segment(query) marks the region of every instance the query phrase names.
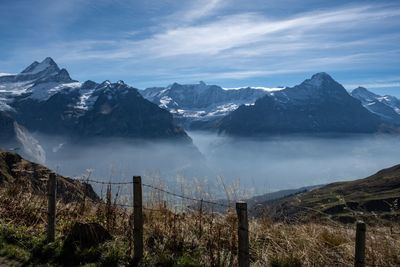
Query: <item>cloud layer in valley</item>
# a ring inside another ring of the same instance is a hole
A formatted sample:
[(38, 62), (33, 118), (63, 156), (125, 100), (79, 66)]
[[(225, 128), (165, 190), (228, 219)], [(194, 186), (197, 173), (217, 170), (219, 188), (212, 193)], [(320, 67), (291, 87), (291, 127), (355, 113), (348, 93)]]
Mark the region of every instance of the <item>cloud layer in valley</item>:
[(398, 164), (400, 139), (396, 136), (372, 135), (324, 136), (317, 137), (295, 136), (272, 137), (264, 139), (235, 139), (202, 132), (190, 132), (197, 150), (190, 146), (166, 142), (136, 142), (120, 140), (103, 140), (93, 141), (89, 144), (70, 145), (60, 138), (37, 136), (46, 151), (47, 159), (46, 165), (65, 175), (74, 176), (83, 176), (88, 168), (92, 170), (92, 178), (107, 181), (130, 181), (133, 175), (144, 175), (147, 182), (153, 183), (155, 177), (170, 185), (175, 185), (178, 177), (183, 177), (193, 188), (193, 179), (207, 185), (207, 190), (219, 195), (224, 191), (222, 182), (228, 186), (240, 184), (241, 189), (247, 191), (249, 195), (260, 194), (277, 190), (330, 183), (336, 181), (364, 178), (382, 169)]

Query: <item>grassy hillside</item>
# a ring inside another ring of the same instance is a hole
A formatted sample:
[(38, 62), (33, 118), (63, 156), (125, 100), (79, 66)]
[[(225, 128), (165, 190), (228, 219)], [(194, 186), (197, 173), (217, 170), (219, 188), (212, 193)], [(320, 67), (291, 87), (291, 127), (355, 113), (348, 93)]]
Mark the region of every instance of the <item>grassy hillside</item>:
[[(118, 196), (119, 189), (107, 190), (104, 202), (86, 198), (71, 198), (67, 201), (57, 201), (57, 225), (55, 242), (47, 243), (45, 239), (47, 217), (46, 210), (46, 193), (40, 190), (18, 190), (19, 186), (12, 186), (13, 182), (25, 179), (33, 181), (40, 180), (47, 175), (45, 167), (27, 162), (14, 154), (2, 154), (5, 158), (0, 163), (3, 179), (8, 181), (0, 184), (0, 264), (11, 264), (15, 266), (126, 266), (131, 263), (132, 243), (132, 210), (116, 204), (123, 200), (122, 196)], [(144, 255), (143, 266), (237, 266), (237, 220), (235, 210), (232, 208), (223, 213), (213, 212), (206, 202), (202, 211), (190, 200), (179, 199), (180, 206), (167, 195), (151, 191), (144, 191)], [(256, 218), (250, 218), (249, 225), (250, 251), (251, 266), (287, 267), (292, 266), (349, 266), (353, 265), (355, 226), (328, 221), (301, 222), (289, 223), (282, 221), (276, 222), (264, 214)], [(368, 225), (366, 255), (368, 265), (381, 266), (400, 266), (400, 259), (398, 255), (400, 226), (394, 223), (389, 226), (381, 225)], [(96, 228), (95, 233), (97, 241), (88, 245), (87, 239), (81, 238)], [(23, 171), (18, 172), (12, 171), (16, 167), (32, 171), (22, 175)], [(60, 177), (60, 181), (79, 183), (65, 177)], [(69, 188), (74, 192), (81, 192), (79, 186)], [(87, 231), (87, 226), (95, 226)], [(160, 188), (169, 189), (158, 184)]]
[[(0, 150), (0, 187), (14, 188), (16, 190), (28, 193), (39, 194), (46, 194), (47, 178), (52, 171), (41, 165), (26, 160), (17, 154), (3, 151)], [(78, 201), (86, 197), (92, 200), (99, 200), (99, 198), (90, 185), (85, 183), (81, 183), (70, 178), (57, 175), (57, 191), (60, 199), (66, 202)]]
[(270, 212), (273, 212), (273, 217), (278, 220), (305, 220), (326, 218), (326, 217), (344, 222), (353, 222), (357, 219), (362, 219), (371, 222), (390, 222), (400, 217), (399, 203), (400, 199), (400, 164), (390, 168), (382, 170), (373, 175), (366, 178), (353, 181), (333, 183), (313, 190), (296, 194), (273, 201), (264, 203), (268, 206)]

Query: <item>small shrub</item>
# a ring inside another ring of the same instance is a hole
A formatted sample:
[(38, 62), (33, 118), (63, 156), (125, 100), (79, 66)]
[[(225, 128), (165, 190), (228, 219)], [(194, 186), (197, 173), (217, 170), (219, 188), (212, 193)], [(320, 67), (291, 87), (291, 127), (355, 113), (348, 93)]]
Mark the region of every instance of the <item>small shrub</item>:
[(127, 254), (128, 249), (125, 243), (112, 241), (113, 242), (108, 242), (102, 245), (100, 249), (104, 252), (103, 253), (100, 260), (100, 266), (108, 267), (124, 265), (124, 263), (126, 263), (130, 260)]
[(0, 247), (0, 256), (3, 256), (13, 260), (15, 260), (19, 262), (24, 263), (28, 262), (30, 258), (30, 253), (26, 250), (16, 245), (10, 244), (1, 244)]
[(195, 259), (189, 255), (184, 255), (179, 258), (174, 266), (177, 267), (195, 267), (202, 266), (197, 262), (199, 261)]
[(62, 242), (59, 240), (54, 241), (56, 242), (48, 243), (44, 239), (39, 242), (36, 243), (32, 249), (32, 261), (36, 263), (49, 263), (56, 262), (59, 260), (61, 252), (62, 246)]
[(324, 229), (324, 231), (322, 231), (319, 237), (322, 242), (327, 245), (332, 247), (336, 247), (346, 243), (347, 241), (345, 237), (335, 232), (329, 231), (328, 229)]

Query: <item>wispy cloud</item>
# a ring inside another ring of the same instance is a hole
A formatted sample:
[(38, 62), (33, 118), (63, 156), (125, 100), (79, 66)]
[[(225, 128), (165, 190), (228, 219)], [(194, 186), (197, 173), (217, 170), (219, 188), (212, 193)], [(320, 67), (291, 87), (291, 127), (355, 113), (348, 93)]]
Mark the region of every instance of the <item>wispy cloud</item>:
[(179, 18), (185, 21), (192, 22), (193, 22), (199, 19), (215, 14), (215, 12), (229, 1), (230, 0), (197, 0), (195, 3), (190, 5), (189, 8), (177, 13), (173, 15), (175, 18)]
[[(400, 25), (400, 10), (398, 5), (367, 4), (356, 2), (356, 4), (318, 9), (276, 16), (265, 11), (232, 10), (233, 0), (196, 0), (182, 2), (181, 9), (163, 17), (157, 18), (158, 24), (151, 25), (151, 29), (134, 27), (115, 32), (115, 36), (103, 38), (91, 37), (87, 39), (51, 41), (46, 44), (30, 48), (23, 52), (39, 57), (52, 55), (65, 64), (78, 66), (86, 72), (86, 64), (95, 67), (96, 75), (132, 77), (135, 81), (147, 79), (162, 81), (185, 79), (207, 80), (246, 79), (293, 73), (320, 71), (376, 69), (384, 61), (385, 67), (398, 66), (400, 53), (397, 45), (400, 41), (400, 35), (397, 30)], [(67, 6), (70, 11), (74, 8)]]
[[(239, 55), (243, 57), (258, 57), (260, 52), (297, 52), (303, 50), (317, 49), (322, 50), (344, 45), (353, 46), (358, 46), (366, 44), (359, 40), (336, 40), (338, 36), (352, 34), (351, 30), (364, 29), (371, 27), (378, 27), (383, 19), (385, 23), (389, 18), (400, 16), (400, 10), (388, 8), (377, 8), (373, 6), (354, 7), (330, 11), (322, 11), (306, 13), (295, 17), (276, 20), (270, 20), (260, 14), (248, 13), (225, 16), (213, 21), (181, 27), (177, 26), (155, 34), (147, 38), (136, 41), (125, 40), (105, 41), (101, 40), (81, 41), (70, 43), (71, 52), (76, 51), (80, 58), (107, 58), (112, 59), (135, 58), (138, 54), (153, 57), (171, 57), (192, 55), (197, 56), (207, 55), (212, 56), (226, 54)], [(192, 17), (203, 15), (211, 8), (206, 6), (203, 11), (199, 10), (193, 12), (200, 12)], [(219, 1), (211, 1), (213, 6)], [(260, 51), (254, 50), (256, 46)], [(187, 16), (192, 16), (190, 11)]]

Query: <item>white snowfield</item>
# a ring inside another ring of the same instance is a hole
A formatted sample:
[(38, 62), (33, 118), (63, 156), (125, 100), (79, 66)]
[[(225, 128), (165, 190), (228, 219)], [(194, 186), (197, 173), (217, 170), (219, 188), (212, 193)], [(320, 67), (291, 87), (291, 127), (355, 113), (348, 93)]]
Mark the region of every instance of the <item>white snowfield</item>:
[(41, 102), (48, 100), (52, 96), (60, 92), (67, 90), (79, 90), (81, 83), (77, 82), (65, 83), (49, 82), (45, 83), (35, 84), (35, 81), (25, 81), (27, 82), (4, 83), (0, 83), (0, 110), (6, 110), (10, 108), (8, 104), (13, 101), (15, 97), (25, 95), (29, 98), (34, 99)]
[(222, 89), (227, 90), (239, 90), (248, 88), (250, 89), (263, 90), (267, 92), (273, 92), (280, 91), (286, 88), (287, 87), (271, 87), (253, 86), (245, 86), (243, 87), (222, 87)]
[(223, 116), (227, 114), (232, 111), (236, 110), (239, 106), (238, 104), (230, 103), (226, 103), (228, 104), (224, 104), (210, 107), (206, 110), (182, 109), (169, 109), (171, 113), (184, 117), (184, 118), (209, 119), (212, 117), (219, 116)]
[(60, 92), (62, 92), (66, 90), (75, 90), (80, 88), (81, 87), (81, 83), (79, 82), (65, 83), (48, 82), (50, 83), (45, 83), (36, 85), (30, 88), (28, 92), (32, 94), (28, 97), (34, 99), (35, 99), (39, 101), (45, 101), (49, 99), (52, 96)]
[(76, 109), (85, 110), (90, 110), (93, 106), (97, 99), (97, 96), (93, 96), (93, 91), (95, 90), (90, 90), (80, 89), (81, 95), (75, 107)]
[(15, 97), (23, 94), (27, 92), (27, 90), (33, 85), (29, 82), (18, 82), (14, 83), (6, 83), (0, 84), (0, 111), (12, 111), (14, 110), (9, 104), (13, 101)]
[(33, 85), (32, 81), (28, 81), (26, 82), (4, 83), (0, 83), (0, 94), (4, 95), (8, 95), (15, 96), (21, 95), (27, 92), (29, 88), (31, 88)]

